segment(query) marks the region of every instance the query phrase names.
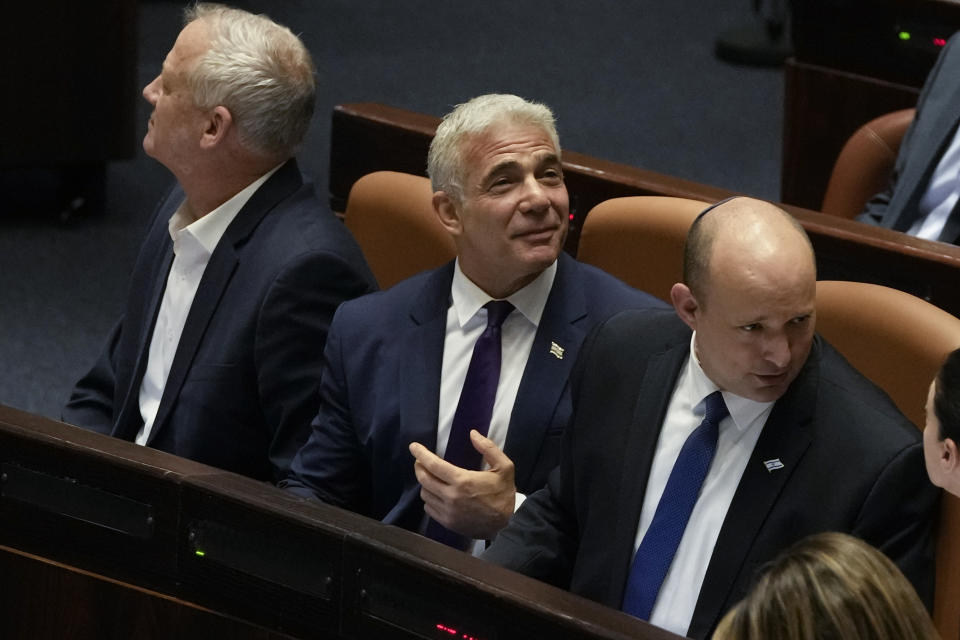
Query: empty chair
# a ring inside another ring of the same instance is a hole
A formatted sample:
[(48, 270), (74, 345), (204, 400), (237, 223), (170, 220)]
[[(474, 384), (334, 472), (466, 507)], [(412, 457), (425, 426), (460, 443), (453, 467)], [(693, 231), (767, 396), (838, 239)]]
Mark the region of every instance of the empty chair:
[(823, 213), (852, 219), (863, 211), (865, 203), (875, 194), (886, 188), (904, 135), (914, 118), (915, 109), (906, 109), (885, 114), (872, 120), (858, 129), (848, 140), (840, 152), (834, 165), (821, 208)]
[[(878, 285), (854, 282), (822, 281), (817, 283), (817, 330), (865, 375), (886, 391), (904, 414), (920, 428), (925, 424), (924, 407), (928, 387), (948, 353), (960, 346), (960, 319), (910, 294)], [(960, 499), (944, 493), (939, 521), (934, 621), (943, 638), (957, 638), (960, 633)]]
[(344, 217), (347, 226), (356, 238), (382, 290), (421, 271), (439, 266), (455, 257), (455, 247), (452, 239), (441, 224), (432, 207), (432, 190), (428, 178), (403, 173), (383, 171), (369, 174), (357, 180), (350, 191)]
[(634, 196), (610, 199), (595, 206), (586, 217), (581, 233), (577, 256), (580, 261), (599, 267), (630, 285), (669, 302), (671, 286), (682, 279), (683, 249), (688, 230), (694, 219), (709, 203), (682, 198), (655, 196)]

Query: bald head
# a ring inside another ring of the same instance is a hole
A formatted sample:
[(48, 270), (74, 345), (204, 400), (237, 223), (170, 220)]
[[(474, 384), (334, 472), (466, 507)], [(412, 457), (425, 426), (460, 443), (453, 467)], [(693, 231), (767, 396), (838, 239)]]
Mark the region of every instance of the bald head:
[(735, 198), (708, 209), (691, 227), (685, 250), (684, 283), (675, 284), (670, 294), (678, 314), (696, 333), (694, 342), (695, 354), (704, 372), (720, 389), (760, 402), (775, 401), (786, 391), (805, 363), (813, 340), (816, 284), (816, 272), (813, 251), (804, 231), (790, 215), (768, 203), (747, 198)]
[[(746, 197), (736, 197), (707, 208), (695, 221), (689, 231), (685, 246), (683, 270), (684, 282), (703, 304), (710, 287), (710, 275), (714, 270), (713, 259), (719, 248), (723, 268), (729, 267), (729, 260), (769, 262), (808, 267), (815, 281), (816, 276), (813, 250), (805, 231), (792, 216), (771, 203)], [(799, 260), (791, 263), (787, 258)]]

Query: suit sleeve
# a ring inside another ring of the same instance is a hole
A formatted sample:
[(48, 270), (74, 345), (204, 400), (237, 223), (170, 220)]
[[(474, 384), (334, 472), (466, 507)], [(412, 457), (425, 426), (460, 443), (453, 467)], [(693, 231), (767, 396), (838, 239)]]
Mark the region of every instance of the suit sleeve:
[(863, 539), (882, 551), (893, 560), (913, 585), (928, 608), (932, 608), (934, 587), (935, 520), (940, 493), (929, 481), (925, 471), (922, 444), (916, 443), (903, 450), (883, 469), (861, 508), (852, 534)]
[(924, 106), (929, 95), (939, 81), (953, 83), (960, 68), (950, 68), (947, 75), (941, 78), (939, 73), (952, 65), (946, 63), (950, 50), (955, 47), (960, 37), (954, 36), (942, 52), (927, 78), (918, 100), (915, 117), (905, 134), (889, 181), (885, 190), (875, 195), (866, 203), (864, 211), (857, 217), (858, 221), (874, 225), (881, 225), (888, 206), (898, 185), (899, 180), (910, 157), (913, 146), (913, 134), (918, 124), (925, 115)]
[(371, 472), (355, 433), (350, 410), (344, 363), (344, 349), (341, 328), (345, 322), (343, 314), (338, 313), (334, 320), (326, 343), (320, 391), (320, 409), (312, 422), (309, 438), (293, 459), (290, 473), (287, 478), (279, 483), (280, 487), (298, 495), (362, 513), (368, 513), (370, 498), (370, 484)]
[(528, 497), (511, 519), (507, 527), (498, 534), (493, 543), (481, 556), (485, 560), (562, 588), (569, 588), (577, 546), (577, 534), (576, 521), (571, 505), (565, 495), (570, 470), (564, 464), (552, 471), (546, 486)]
[(123, 322), (122, 317), (115, 325), (109, 334), (101, 353), (91, 369), (76, 384), (67, 403), (62, 410), (61, 418), (64, 422), (109, 435), (112, 431), (114, 419), (114, 404), (117, 366), (116, 359), (116, 351), (122, 330)]
[(269, 452), (275, 482), (286, 476), (295, 455), (310, 433), (310, 422), (317, 412), (323, 350), (334, 313), (341, 302), (369, 292), (374, 288), (363, 274), (337, 255), (325, 252), (305, 254), (295, 259), (280, 274), (265, 297), (257, 325), (254, 355), (260, 402), (266, 423), (271, 430)]
[(597, 336), (603, 327), (602, 323), (585, 338), (571, 376), (571, 385), (573, 404), (571, 423), (565, 430), (560, 465), (551, 472), (545, 487), (530, 495), (481, 557), (507, 568), (565, 589), (569, 587), (579, 546), (579, 526), (574, 493), (576, 469), (574, 463), (577, 437), (576, 418), (581, 381), (590, 360)]

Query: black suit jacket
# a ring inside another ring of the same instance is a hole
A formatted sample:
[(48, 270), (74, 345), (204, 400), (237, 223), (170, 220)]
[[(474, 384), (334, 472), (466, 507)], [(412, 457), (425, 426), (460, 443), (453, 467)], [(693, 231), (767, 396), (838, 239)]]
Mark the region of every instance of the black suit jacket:
[[(919, 432), (882, 392), (853, 369), (840, 354), (818, 337), (799, 376), (775, 405), (750, 458), (717, 539), (688, 633), (692, 638), (707, 638), (723, 614), (746, 594), (759, 568), (790, 544), (806, 535), (823, 531), (846, 531), (878, 547), (896, 562), (928, 603), (933, 600), (933, 522), (938, 494), (926, 478)], [(574, 420), (566, 440), (560, 468), (552, 474), (546, 488), (530, 497), (483, 557), (616, 608), (621, 606), (648, 476), (659, 432), (677, 378), (689, 354), (690, 331), (674, 313), (627, 312), (614, 316), (586, 340), (574, 373)], [(779, 459), (784, 468), (768, 471), (763, 461)]]
[[(310, 184), (304, 184), (295, 161), (290, 159), (257, 190), (233, 220), (211, 256), (198, 287), (181, 336), (147, 446), (260, 479), (275, 480), (284, 476), (294, 455), (309, 433), (309, 422), (316, 412), (322, 353), (330, 320), (341, 301), (376, 289), (373, 277), (350, 233), (317, 198)], [(77, 384), (63, 412), (63, 421), (132, 441), (142, 426), (138, 398), (155, 321), (173, 257), (168, 221), (185, 197), (177, 187), (158, 206), (132, 274), (125, 314), (115, 326), (98, 361)]]
[[(291, 476), (282, 486), (301, 495), (316, 498), (410, 530), (418, 530), (425, 516), (408, 444), (416, 440), (432, 451), (436, 446), (443, 348), (454, 263), (413, 277), (386, 291), (345, 303), (336, 314), (326, 349), (320, 408), (311, 437), (294, 461)], [(665, 307), (664, 303), (627, 285), (600, 270), (561, 254), (555, 278), (526, 364), (511, 416), (504, 451), (515, 464), (517, 489), (526, 494), (542, 487), (559, 458), (561, 436), (571, 412), (568, 378), (580, 346), (588, 331), (599, 321), (625, 308)], [(562, 359), (550, 351), (552, 342), (562, 348)]]
[[(857, 220), (905, 232), (910, 228), (919, 216), (918, 205), (928, 188), (930, 179), (956, 132), (960, 117), (960, 33), (952, 37), (942, 51), (927, 79), (918, 102), (916, 115), (901, 144), (891, 181), (887, 189), (871, 199)], [(956, 244), (960, 238), (960, 208), (955, 208), (937, 240)]]

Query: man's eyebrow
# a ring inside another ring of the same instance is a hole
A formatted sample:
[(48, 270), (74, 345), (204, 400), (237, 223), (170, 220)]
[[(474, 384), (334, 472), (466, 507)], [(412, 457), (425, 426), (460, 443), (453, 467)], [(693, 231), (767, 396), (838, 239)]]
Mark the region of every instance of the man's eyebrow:
[(486, 178), (519, 168), (521, 166), (519, 162), (515, 160), (505, 160), (493, 166), (486, 175)]
[(542, 165), (545, 164), (560, 164), (560, 158), (558, 154), (554, 152), (547, 152), (540, 158), (538, 158), (538, 163)]

